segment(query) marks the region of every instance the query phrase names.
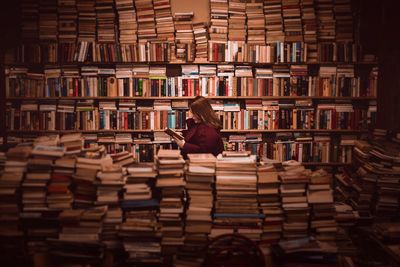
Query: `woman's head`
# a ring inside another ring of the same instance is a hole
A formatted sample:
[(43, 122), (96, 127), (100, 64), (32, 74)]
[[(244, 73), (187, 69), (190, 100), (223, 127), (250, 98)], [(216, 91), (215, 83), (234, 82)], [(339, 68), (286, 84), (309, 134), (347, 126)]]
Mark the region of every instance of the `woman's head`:
[(190, 106), (190, 109), (193, 115), (193, 117), (197, 123), (200, 122), (206, 123), (211, 125), (215, 128), (217, 129), (221, 129), (221, 123), (214, 111), (211, 105), (207, 99), (201, 96), (197, 96), (194, 100)]

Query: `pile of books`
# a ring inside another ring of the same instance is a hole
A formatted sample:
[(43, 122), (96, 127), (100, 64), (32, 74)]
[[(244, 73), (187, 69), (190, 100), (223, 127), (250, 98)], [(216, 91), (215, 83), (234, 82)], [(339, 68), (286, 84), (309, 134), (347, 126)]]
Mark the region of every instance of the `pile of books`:
[(246, 3), (245, 1), (237, 0), (232, 0), (230, 1), (229, 2), (229, 21), (228, 19), (229, 25), (229, 30), (228, 35), (229, 41), (235, 41), (246, 42), (247, 31), (246, 24)]
[(94, 42), (96, 39), (96, 13), (95, 8), (96, 0), (81, 0), (77, 2), (78, 22), (78, 41), (87, 42)]
[(228, 0), (210, 0), (210, 20), (211, 24), (209, 29), (210, 37), (210, 41), (225, 42), (228, 40), (228, 15), (229, 13)]
[(285, 35), (285, 41), (290, 42), (303, 41), (302, 22), (301, 18), (300, 1), (298, 0), (282, 0), (282, 12), (284, 25)]
[(156, 26), (157, 30), (157, 40), (162, 41), (174, 42), (174, 21), (172, 16), (170, 0), (153, 0), (153, 4), (155, 13)]
[(39, 27), (38, 23), (39, 17), (39, 1), (25, 0), (20, 2), (21, 18), (21, 22), (20, 26), (21, 30), (21, 37), (23, 40), (30, 41), (37, 41), (39, 38)]
[(265, 45), (265, 19), (263, 11), (263, 0), (256, 0), (258, 1), (253, 1), (246, 3), (247, 29), (247, 43), (252, 44)]
[(193, 25), (192, 21), (194, 13), (192, 12), (186, 12), (182, 13), (175, 13), (174, 17), (175, 31), (175, 43), (176, 49), (175, 56), (177, 60), (183, 60), (187, 62), (193, 61), (195, 56), (195, 50), (193, 29)]
[(195, 56), (195, 61), (198, 62), (206, 62), (208, 54), (207, 55), (208, 49), (208, 28), (206, 23), (202, 22), (196, 22), (198, 23), (193, 23), (193, 28), (195, 43), (195, 47), (196, 51)]
[(301, 0), (300, 6), (301, 4), (302, 18), (301, 18), (303, 25), (303, 37), (306, 44), (307, 60), (309, 62), (318, 62), (317, 31), (317, 24), (314, 4), (314, 0)]
[(336, 41), (339, 42), (352, 42), (354, 41), (353, 32), (354, 27), (353, 22), (352, 8), (351, 4), (352, 2), (348, 0), (342, 0), (344, 1), (335, 2), (334, 9), (335, 18), (336, 26)]
[(76, 0), (58, 0), (58, 34), (59, 42), (74, 42), (77, 40), (78, 16), (76, 2)]
[(119, 42), (122, 44), (133, 44), (137, 42), (137, 30), (136, 9), (135, 11), (133, 0), (115, 0), (115, 4), (118, 15), (119, 27)]
[(52, 0), (44, 0), (40, 1), (39, 8), (39, 41), (57, 41), (58, 35), (58, 29), (57, 6), (57, 2)]
[(318, 23), (317, 34), (318, 42), (335, 42), (336, 34), (336, 29), (334, 9), (334, 3), (331, 1), (319, 0), (315, 0), (316, 8), (316, 15)]
[(264, 0), (264, 10), (265, 20), (266, 38), (266, 42), (269, 43), (279, 42), (283, 42), (285, 37), (284, 32), (283, 20), (282, 13), (282, 0)]
[(150, 40), (153, 40), (157, 38), (155, 19), (155, 15), (152, 0), (134, 0), (135, 5), (137, 14), (138, 32), (138, 38), (139, 42), (146, 42)]
[(96, 8), (95, 6), (96, 14), (96, 19), (97, 23), (96, 27), (97, 31), (97, 41), (100, 43), (116, 43), (116, 25), (114, 5), (114, 0), (96, 0)]

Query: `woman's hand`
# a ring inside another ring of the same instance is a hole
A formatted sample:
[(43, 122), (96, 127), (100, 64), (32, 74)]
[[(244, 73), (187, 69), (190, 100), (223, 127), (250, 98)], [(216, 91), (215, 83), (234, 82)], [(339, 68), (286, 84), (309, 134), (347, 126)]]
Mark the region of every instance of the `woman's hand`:
[(184, 148), (183, 147), (185, 143), (185, 140), (183, 139), (181, 140), (174, 138), (175, 141), (180, 148)]

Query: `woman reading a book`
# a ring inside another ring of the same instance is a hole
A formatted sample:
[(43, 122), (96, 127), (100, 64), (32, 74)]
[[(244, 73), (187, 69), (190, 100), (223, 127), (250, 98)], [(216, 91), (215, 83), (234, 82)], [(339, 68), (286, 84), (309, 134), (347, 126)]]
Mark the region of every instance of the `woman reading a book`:
[(202, 96), (198, 96), (190, 106), (189, 117), (186, 122), (188, 130), (183, 132), (184, 139), (173, 138), (181, 149), (184, 156), (190, 153), (210, 153), (216, 156), (222, 152), (224, 148), (220, 133), (221, 123), (208, 100)]

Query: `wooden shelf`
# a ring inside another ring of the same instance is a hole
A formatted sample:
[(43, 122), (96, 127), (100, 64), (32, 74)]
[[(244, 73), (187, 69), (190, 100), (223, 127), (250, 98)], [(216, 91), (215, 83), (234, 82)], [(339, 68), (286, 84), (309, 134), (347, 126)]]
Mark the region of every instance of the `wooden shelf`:
[(158, 62), (90, 62), (76, 62), (54, 63), (6, 63), (5, 66), (12, 67), (25, 67), (29, 66), (34, 67), (56, 67), (58, 68), (76, 66), (124, 66), (147, 65), (247, 65), (256, 67), (273, 66), (300, 65), (378, 65), (378, 62), (375, 61), (371, 62), (296, 62), (274, 63), (262, 63), (240, 62), (165, 62), (162, 61)]
[[(284, 133), (301, 132), (324, 133), (367, 133), (369, 130), (356, 130), (338, 129), (334, 130), (320, 129), (285, 129), (267, 130), (250, 129), (246, 130), (221, 130), (221, 133), (278, 133), (282, 132)], [(128, 130), (6, 130), (7, 134), (24, 134), (47, 133), (73, 133), (77, 132), (84, 133), (144, 133), (161, 132), (165, 131), (161, 129), (157, 130), (134, 130), (130, 129)], [(177, 131), (182, 131), (182, 129), (177, 129)]]
[[(183, 96), (179, 97), (169, 96), (164, 96), (156, 97), (158, 96), (142, 97), (127, 97), (121, 96), (115, 97), (107, 96), (93, 97), (87, 96), (89, 97), (9, 97), (5, 99), (8, 101), (13, 101), (36, 100), (40, 101), (45, 100), (147, 100), (166, 99), (177, 100), (186, 99), (190, 100), (195, 98), (195, 96)], [(361, 97), (346, 97), (324, 96), (208, 96), (205, 98), (214, 99), (225, 99), (229, 100), (242, 99), (247, 99), (280, 100), (343, 100), (357, 100), (361, 101), (366, 100), (376, 100), (376, 97), (369, 96)]]

